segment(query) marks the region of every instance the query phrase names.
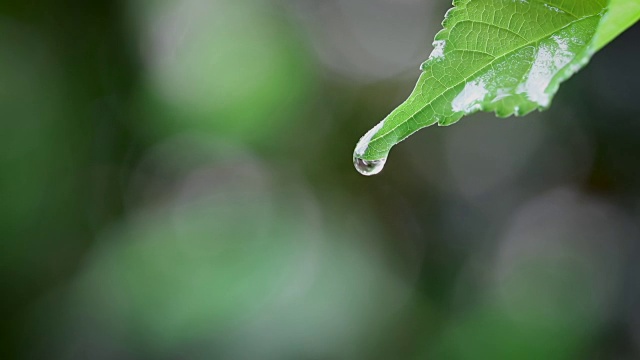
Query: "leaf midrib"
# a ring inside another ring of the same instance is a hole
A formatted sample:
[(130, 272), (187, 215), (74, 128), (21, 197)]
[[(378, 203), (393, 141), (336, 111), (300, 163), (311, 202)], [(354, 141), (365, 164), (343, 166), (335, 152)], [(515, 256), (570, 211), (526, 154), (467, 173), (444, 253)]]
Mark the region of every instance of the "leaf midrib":
[(405, 120), (399, 123), (391, 129), (381, 135), (377, 136), (368, 143), (370, 145), (382, 139), (399, 127), (408, 121), (408, 119), (414, 119), (417, 114), (423, 111), (427, 107), (453, 89), (464, 83), (468, 82), (468, 80), (472, 78), (482, 71), (486, 69), (497, 61), (517, 51), (529, 46), (538, 44), (539, 42), (552, 36), (556, 33), (572, 25), (596, 16), (600, 16), (600, 14), (594, 14), (582, 18), (578, 18), (553, 31), (552, 33), (541, 37), (535, 40), (530, 41), (501, 55), (496, 57), (473, 73), (459, 82), (450, 87), (446, 88), (441, 94), (436, 96), (430, 101), (422, 106)]

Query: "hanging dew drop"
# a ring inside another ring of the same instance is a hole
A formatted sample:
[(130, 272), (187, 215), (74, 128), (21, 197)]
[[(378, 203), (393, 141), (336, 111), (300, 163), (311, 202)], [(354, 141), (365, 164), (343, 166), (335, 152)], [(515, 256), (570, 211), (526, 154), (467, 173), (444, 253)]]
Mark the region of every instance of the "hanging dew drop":
[(353, 160), (356, 170), (361, 174), (366, 176), (370, 176), (375, 175), (381, 172), (385, 165), (387, 159), (385, 158), (377, 160), (367, 160), (354, 156)]
[(364, 155), (369, 147), (373, 137), (381, 130), (384, 125), (385, 121), (383, 120), (373, 128), (366, 133), (360, 140), (357, 145), (353, 155), (353, 162), (355, 167), (360, 174), (367, 176), (376, 175), (382, 171), (386, 162), (386, 158), (375, 160), (365, 160)]

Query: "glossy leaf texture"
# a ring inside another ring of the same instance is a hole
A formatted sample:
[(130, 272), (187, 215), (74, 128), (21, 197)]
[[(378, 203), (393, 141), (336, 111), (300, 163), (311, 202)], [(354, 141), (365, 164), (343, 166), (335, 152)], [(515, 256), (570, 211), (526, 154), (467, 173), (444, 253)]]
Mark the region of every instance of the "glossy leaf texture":
[[(421, 67), (422, 73), (414, 90), (406, 101), (360, 139), (354, 153), (354, 162), (362, 174), (369, 175), (380, 171), (367, 173), (367, 169), (357, 165), (386, 159), (391, 148), (418, 130), (434, 124), (451, 125), (465, 115), (480, 111), (492, 111), (501, 117), (524, 115), (534, 110), (548, 107), (560, 84), (586, 64), (596, 50), (612, 39), (610, 35), (600, 36), (597, 45), (595, 41), (599, 27), (609, 8), (607, 0), (456, 0), (443, 21), (444, 29), (436, 35), (433, 50), (429, 58)], [(638, 0), (611, 0), (619, 3)], [(609, 22), (615, 28), (616, 18)]]
[(610, 42), (628, 28), (640, 20), (640, 0), (610, 0), (608, 7), (608, 10), (602, 20), (595, 37), (594, 42), (594, 46), (597, 51)]

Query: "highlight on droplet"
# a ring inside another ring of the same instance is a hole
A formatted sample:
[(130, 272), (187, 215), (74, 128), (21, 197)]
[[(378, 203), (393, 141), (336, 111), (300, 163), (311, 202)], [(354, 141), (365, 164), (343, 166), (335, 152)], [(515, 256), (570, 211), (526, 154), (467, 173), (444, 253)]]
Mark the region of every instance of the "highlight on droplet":
[(353, 160), (356, 170), (361, 174), (366, 176), (370, 176), (375, 175), (379, 173), (383, 170), (386, 162), (386, 158), (381, 159), (377, 160), (367, 160), (354, 156)]

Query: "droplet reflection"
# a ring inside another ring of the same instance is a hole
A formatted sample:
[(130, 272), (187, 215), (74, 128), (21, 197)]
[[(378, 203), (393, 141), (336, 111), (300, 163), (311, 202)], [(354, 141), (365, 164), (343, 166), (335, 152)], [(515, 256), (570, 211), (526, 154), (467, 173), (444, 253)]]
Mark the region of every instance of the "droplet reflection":
[(355, 167), (359, 173), (366, 176), (370, 176), (375, 175), (379, 173), (383, 170), (387, 159), (385, 158), (377, 160), (367, 160), (354, 156), (353, 161)]

